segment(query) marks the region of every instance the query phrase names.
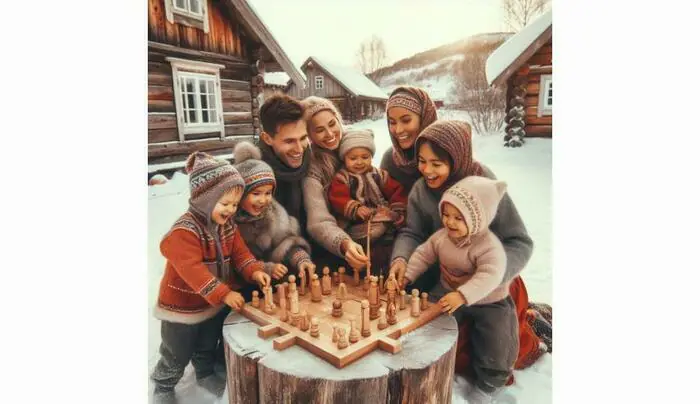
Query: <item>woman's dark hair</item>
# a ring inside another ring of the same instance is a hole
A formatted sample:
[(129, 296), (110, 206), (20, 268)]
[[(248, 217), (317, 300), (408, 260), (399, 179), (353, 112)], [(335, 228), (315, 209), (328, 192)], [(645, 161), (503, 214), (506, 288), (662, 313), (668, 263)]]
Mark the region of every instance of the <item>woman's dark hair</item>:
[(276, 94), (265, 100), (260, 109), (260, 120), (264, 131), (274, 137), (278, 131), (280, 125), (297, 122), (301, 120), (303, 116), (303, 107), (299, 101), (285, 94)]
[(439, 159), (448, 162), (450, 167), (450, 172), (452, 172), (454, 168), (454, 163), (453, 159), (448, 152), (438, 145), (430, 140), (425, 138), (420, 138), (416, 141), (415, 150), (415, 156), (418, 160), (418, 156), (421, 145), (427, 143)]

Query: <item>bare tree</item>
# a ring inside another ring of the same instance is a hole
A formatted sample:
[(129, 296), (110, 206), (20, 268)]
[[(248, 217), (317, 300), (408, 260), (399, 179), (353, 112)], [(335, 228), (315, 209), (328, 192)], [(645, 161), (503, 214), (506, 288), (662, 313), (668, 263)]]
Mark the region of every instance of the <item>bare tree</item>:
[(356, 53), (357, 63), (363, 73), (366, 75), (376, 83), (380, 77), (377, 77), (376, 71), (387, 63), (388, 59), (385, 43), (384, 43), (383, 39), (374, 34), (371, 38), (367, 39), (361, 43)]
[(476, 132), (482, 134), (499, 131), (504, 123), (505, 115), (505, 92), (503, 87), (493, 87), (488, 85), (485, 73), (485, 63), (489, 53), (469, 53), (461, 63), (456, 78), (456, 90), (459, 103), (462, 108), (466, 109), (471, 118), (473, 127)]
[(536, 17), (541, 14), (549, 8), (551, 0), (503, 0), (504, 19), (509, 28), (517, 32), (527, 25)]

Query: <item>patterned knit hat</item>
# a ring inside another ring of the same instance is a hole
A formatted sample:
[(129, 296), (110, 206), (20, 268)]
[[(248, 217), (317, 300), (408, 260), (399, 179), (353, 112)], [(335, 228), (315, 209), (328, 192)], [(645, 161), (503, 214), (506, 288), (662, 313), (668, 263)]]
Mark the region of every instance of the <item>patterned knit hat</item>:
[(234, 162), (234, 166), (240, 173), (243, 178), (245, 185), (244, 196), (251, 190), (259, 186), (269, 184), (273, 184), (273, 191), (276, 186), (276, 181), (274, 173), (271, 167), (265, 162), (261, 160), (262, 154), (259, 148), (249, 142), (242, 141), (236, 144), (233, 151)]
[(502, 198), (506, 191), (506, 183), (503, 181), (493, 180), (485, 177), (471, 176), (461, 180), (444, 192), (439, 205), (439, 209), (441, 217), (444, 207), (444, 203), (449, 203), (459, 210), (469, 230), (469, 236), (476, 234), (488, 228), (496, 214), (498, 206)]
[(304, 109), (303, 118), (307, 125), (308, 126), (311, 122), (311, 118), (316, 114), (324, 110), (330, 111), (338, 121), (342, 127), (343, 123), (342, 116), (337, 109), (334, 103), (328, 99), (316, 96), (310, 96), (301, 101), (301, 103)]
[(454, 120), (441, 120), (433, 123), (423, 130), (416, 140), (415, 151), (416, 159), (418, 154), (420, 144), (427, 140), (444, 150), (452, 159), (452, 166), (450, 169), (450, 174), (447, 180), (440, 189), (442, 190), (446, 189), (461, 179), (473, 175), (481, 175), (482, 171), (479, 163), (473, 160), (472, 149), (472, 134), (471, 127), (467, 122)]
[(373, 131), (369, 129), (349, 129), (344, 135), (341, 140), (338, 150), (340, 158), (343, 160), (347, 152), (354, 148), (361, 147), (368, 149), (374, 157), (375, 150), (374, 137)]
[(236, 169), (226, 161), (217, 159), (207, 153), (201, 152), (194, 152), (188, 158), (186, 162), (185, 169), (190, 178), (190, 197), (189, 202), (192, 209), (207, 218), (208, 223), (211, 219), (211, 214), (215, 205), (222, 196), (227, 192), (238, 187), (243, 188), (244, 184), (242, 177)]

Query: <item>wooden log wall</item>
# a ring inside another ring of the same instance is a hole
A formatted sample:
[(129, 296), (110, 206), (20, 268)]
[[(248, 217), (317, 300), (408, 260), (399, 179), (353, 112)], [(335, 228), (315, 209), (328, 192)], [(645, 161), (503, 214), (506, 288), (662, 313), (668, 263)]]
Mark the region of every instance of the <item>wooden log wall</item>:
[(552, 41), (551, 39), (543, 46), (528, 60), (529, 70), (527, 74), (527, 79), (525, 101), (525, 131), (528, 137), (552, 137), (552, 115), (537, 116), (540, 93), (540, 83), (542, 74), (552, 74)]

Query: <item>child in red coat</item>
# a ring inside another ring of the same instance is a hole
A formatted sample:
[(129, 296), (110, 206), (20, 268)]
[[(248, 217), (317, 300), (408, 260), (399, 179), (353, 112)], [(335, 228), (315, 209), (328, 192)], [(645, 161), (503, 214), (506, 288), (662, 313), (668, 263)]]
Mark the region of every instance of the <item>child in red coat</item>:
[(339, 224), (356, 243), (366, 245), (368, 233), (368, 220), (371, 220), (370, 235), (372, 267), (384, 272), (388, 267), (388, 259), (396, 228), (403, 224), (406, 210), (406, 198), (402, 185), (388, 175), (388, 171), (372, 166), (372, 159), (375, 152), (374, 136), (372, 130), (351, 130), (342, 137), (338, 150), (343, 166), (336, 174), (329, 187), (328, 198), (332, 210), (335, 214)]
[(227, 305), (238, 312), (244, 304), (244, 297), (237, 291), (247, 282), (256, 282), (262, 286), (270, 284), (270, 278), (263, 270), (263, 263), (255, 259), (244, 242), (233, 219), (243, 192), (244, 182), (237, 170), (226, 161), (216, 159), (206, 153), (195, 152), (187, 159), (186, 170), (190, 176), (191, 192), (188, 211), (179, 218), (160, 243), (161, 252), (167, 260), (165, 271), (161, 281), (155, 316), (161, 320), (161, 357), (151, 376), (155, 384), (154, 403), (175, 403), (174, 388), (183, 375), (185, 367), (192, 361), (198, 383), (206, 389), (218, 395), (223, 392), (225, 381), (214, 373), (216, 353)]

